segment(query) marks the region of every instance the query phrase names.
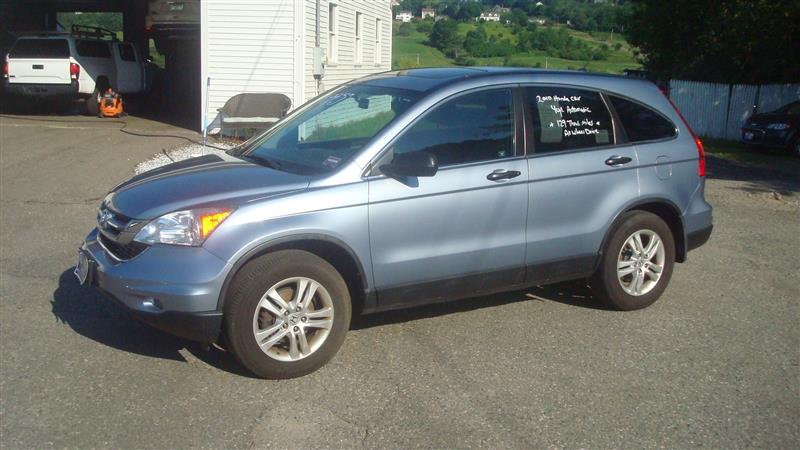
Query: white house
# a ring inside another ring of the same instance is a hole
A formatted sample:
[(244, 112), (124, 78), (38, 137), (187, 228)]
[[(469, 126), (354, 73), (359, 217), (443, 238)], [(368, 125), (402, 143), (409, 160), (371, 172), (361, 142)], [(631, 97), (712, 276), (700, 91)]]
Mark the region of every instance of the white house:
[(479, 17), (474, 18), (477, 21), (498, 22), (500, 21), (500, 17), (498, 13), (492, 12), (482, 12)]
[(234, 5), (224, 0), (203, 0), (201, 4), (201, 63), (203, 115), (204, 123), (211, 124), (217, 116), (217, 111), (230, 98), (239, 93), (283, 93), (291, 99), (293, 108), (323, 92), (353, 79), (391, 69), (392, 34), (390, 0), (275, 0), (240, 0)]
[(435, 19), (436, 13), (434, 8), (422, 8), (421, 11), (421, 19), (425, 19), (429, 17), (433, 19)]
[(395, 15), (395, 20), (403, 22), (411, 22), (412, 18), (414, 17), (412, 13), (408, 11), (400, 11)]

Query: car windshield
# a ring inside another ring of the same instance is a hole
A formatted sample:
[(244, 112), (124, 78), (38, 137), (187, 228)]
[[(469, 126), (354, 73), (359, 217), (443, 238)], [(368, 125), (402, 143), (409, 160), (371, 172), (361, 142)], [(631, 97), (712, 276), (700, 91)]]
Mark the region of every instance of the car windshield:
[(800, 114), (800, 102), (793, 102), (782, 107), (772, 112), (778, 114), (782, 114), (795, 115)]
[(281, 170), (303, 174), (319, 174), (333, 171), (359, 152), (373, 137), (418, 100), (419, 93), (399, 89), (361, 85), (352, 85), (338, 89), (322, 97), (270, 130), (247, 146), (241, 157)]

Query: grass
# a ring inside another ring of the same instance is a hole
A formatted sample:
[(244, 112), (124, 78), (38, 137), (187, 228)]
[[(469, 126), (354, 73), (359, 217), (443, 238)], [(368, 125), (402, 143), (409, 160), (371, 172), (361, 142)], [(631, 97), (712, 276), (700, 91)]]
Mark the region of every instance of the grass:
[[(640, 68), (632, 49), (622, 36), (616, 33), (612, 37), (610, 33), (598, 32), (586, 33), (567, 28), (572, 37), (584, 41), (594, 48), (607, 43), (612, 50), (608, 60), (598, 61), (570, 60), (552, 57), (540, 51), (514, 54), (508, 58), (508, 65), (523, 67), (536, 67), (556, 69), (584, 69), (595, 72), (618, 74), (629, 68)], [(407, 36), (399, 36), (395, 27), (393, 39), (393, 57), (392, 66), (394, 70), (421, 67), (444, 67), (456, 65), (453, 59), (446, 56), (439, 50), (427, 45), (428, 35), (414, 30)], [(518, 40), (509, 27), (497, 23), (485, 23), (487, 34), (501, 39), (508, 38), (514, 46)], [(475, 58), (466, 56), (475, 61), (475, 65), (486, 66), (506, 66), (506, 57)], [(458, 35), (463, 37), (478, 25), (472, 23), (459, 23)], [(613, 45), (618, 42), (622, 44), (620, 50), (615, 50)]]
[(427, 35), (414, 30), (409, 36), (400, 36), (395, 32), (393, 38), (393, 58), (392, 65), (393, 69), (402, 69), (418, 67), (440, 67), (453, 66), (454, 62), (437, 49), (427, 45)]
[(787, 150), (753, 148), (747, 145), (737, 142), (717, 139), (705, 138), (702, 140), (705, 151), (711, 155), (741, 163), (788, 172), (796, 173), (800, 173), (800, 159), (792, 155)]

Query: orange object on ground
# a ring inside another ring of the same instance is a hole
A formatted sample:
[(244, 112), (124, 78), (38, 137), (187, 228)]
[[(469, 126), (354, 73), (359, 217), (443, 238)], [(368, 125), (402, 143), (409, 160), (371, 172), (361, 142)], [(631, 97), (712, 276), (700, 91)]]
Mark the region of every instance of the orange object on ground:
[(123, 105), (121, 96), (109, 88), (99, 99), (99, 111), (98, 115), (101, 117), (120, 117), (123, 113)]

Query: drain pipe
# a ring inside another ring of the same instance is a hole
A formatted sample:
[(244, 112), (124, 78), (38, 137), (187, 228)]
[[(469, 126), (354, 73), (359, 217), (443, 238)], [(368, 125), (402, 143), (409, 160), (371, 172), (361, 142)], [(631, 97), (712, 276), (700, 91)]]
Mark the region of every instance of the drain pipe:
[[(316, 0), (315, 29), (315, 46), (313, 54), (312, 71), (314, 78), (316, 81), (316, 95), (321, 94), (321, 80), (324, 72), (323, 65), (323, 52), (321, 47), (320, 24), (321, 0)], [(330, 16), (328, 20), (331, 20)]]

